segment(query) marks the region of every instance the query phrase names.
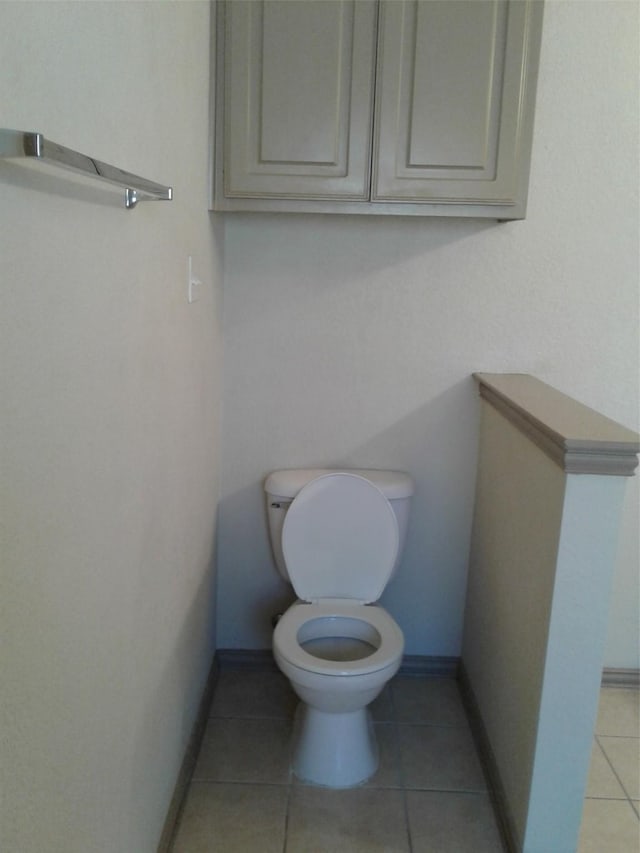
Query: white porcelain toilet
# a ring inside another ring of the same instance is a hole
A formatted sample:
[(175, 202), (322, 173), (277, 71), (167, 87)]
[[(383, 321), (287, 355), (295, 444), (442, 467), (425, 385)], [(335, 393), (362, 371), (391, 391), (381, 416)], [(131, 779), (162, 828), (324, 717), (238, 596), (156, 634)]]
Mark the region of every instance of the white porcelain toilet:
[(273, 640), (274, 659), (302, 701), (298, 710), (293, 766), (296, 776), (310, 783), (335, 788), (351, 787), (367, 780), (378, 767), (378, 751), (367, 707), (400, 667), (404, 645), (403, 633), (391, 616), (376, 603), (397, 567), (407, 528), (409, 504), (414, 488), (410, 477), (401, 471), (302, 469), (273, 472), (266, 480), (270, 536), (277, 566), (283, 577), (292, 584), (298, 598), (277, 623)]

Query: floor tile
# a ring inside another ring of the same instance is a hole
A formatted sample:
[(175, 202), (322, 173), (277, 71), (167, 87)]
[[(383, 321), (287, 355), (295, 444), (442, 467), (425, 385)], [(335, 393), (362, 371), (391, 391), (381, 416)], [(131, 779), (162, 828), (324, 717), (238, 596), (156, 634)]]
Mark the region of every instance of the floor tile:
[(409, 847), (402, 791), (361, 788), (338, 791), (319, 788), (299, 786), (292, 789), (289, 807), (286, 853), (384, 853), (409, 853)]
[(210, 719), (193, 777), (196, 781), (255, 782), (285, 784), (289, 781), (291, 722), (283, 720), (240, 719)]
[(397, 722), (449, 726), (469, 726), (456, 681), (452, 679), (439, 679), (408, 677), (398, 677), (392, 683), (393, 699)]
[[(173, 848), (176, 853), (283, 853), (323, 853), (385, 853), (439, 853), (479, 853), (502, 850), (485, 782), (455, 681), (400, 676), (393, 679), (371, 706), (380, 752), (380, 769), (366, 784), (343, 792), (305, 786), (293, 779), (290, 769), (293, 710), (299, 702), (285, 678), (278, 672), (226, 671), (219, 678), (206, 733)], [(606, 687), (602, 692), (578, 853), (640, 853), (640, 805), (638, 715), (638, 691)]]
[(497, 853), (503, 849), (501, 840), (488, 795), (415, 791), (407, 791), (408, 818), (413, 853)]
[(194, 782), (190, 787), (171, 853), (282, 853), (284, 841), (288, 791), (287, 787), (260, 785), (234, 785), (219, 783), (200, 783)]
[(597, 735), (621, 736), (628, 737), (640, 737), (640, 690), (628, 688), (601, 688), (597, 721), (595, 731)]
[(594, 798), (623, 799), (627, 796), (597, 740), (594, 739), (586, 791), (586, 796)]
[(598, 740), (615, 772), (621, 781), (627, 795), (632, 799), (640, 799), (640, 739), (635, 738), (598, 736)]
[(431, 790), (477, 792), (486, 791), (486, 784), (470, 731), (465, 728), (399, 725), (398, 729), (401, 757), (401, 768), (405, 787)]
[(577, 853), (637, 853), (640, 848), (640, 825), (638, 819), (628, 801), (587, 799), (585, 803)]
[(291, 719), (299, 700), (291, 688), (288, 679), (280, 673), (269, 671), (228, 671), (220, 674), (209, 716), (216, 717), (283, 718)]
[(394, 712), (391, 693), (391, 687), (388, 683), (379, 695), (369, 707), (372, 717), (375, 722), (391, 722), (394, 718)]
[(375, 724), (374, 729), (379, 751), (379, 764), (378, 769), (372, 778), (364, 784), (368, 787), (391, 788), (401, 788), (401, 781), (399, 747), (396, 728), (393, 724)]

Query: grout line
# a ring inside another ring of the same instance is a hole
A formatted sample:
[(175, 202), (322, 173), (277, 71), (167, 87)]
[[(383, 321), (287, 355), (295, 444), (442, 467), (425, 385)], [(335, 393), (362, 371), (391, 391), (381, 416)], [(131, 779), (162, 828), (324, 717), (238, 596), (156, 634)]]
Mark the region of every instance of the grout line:
[(470, 723), (466, 722), (462, 724), (432, 723), (421, 721), (396, 721), (396, 725), (400, 727), (432, 728), (436, 729), (457, 730), (471, 731)]
[(293, 716), (279, 715), (242, 714), (216, 714), (208, 717), (207, 720), (273, 720), (273, 721), (277, 720), (290, 721)]
[(397, 756), (399, 764), (399, 773), (401, 777), (401, 785), (400, 789), (402, 801), (405, 823), (405, 829), (408, 845), (409, 853), (413, 853), (413, 841), (409, 816), (408, 799), (407, 794), (409, 789), (407, 787), (404, 783), (403, 769), (402, 768), (399, 743), (396, 737), (396, 744)]
[(293, 787), (293, 773), (290, 769), (285, 816), (282, 852), (286, 853), (288, 841), (289, 824), (290, 814), (291, 799)]
[(404, 790), (413, 792), (426, 793), (438, 793), (455, 795), (484, 797), (490, 797), (490, 793), (488, 790), (468, 789), (462, 788), (430, 787), (405, 786)]
[[(595, 739), (605, 758), (616, 778), (627, 800), (635, 810), (632, 800), (623, 782), (615, 768), (604, 747), (600, 742), (599, 738), (600, 736), (596, 735)], [(602, 737), (608, 737), (607, 735)]]
[(621, 735), (613, 734), (609, 734), (601, 732), (596, 732), (594, 736), (599, 737), (616, 739), (623, 739), (640, 740), (640, 735), (636, 735), (620, 734)]
[(585, 797), (584, 802), (588, 802), (597, 801), (605, 803), (625, 803), (629, 804), (637, 819), (640, 821), (640, 813), (636, 805), (637, 801), (632, 800), (628, 798), (598, 797)]
[(409, 853), (413, 853), (413, 842), (409, 818), (408, 804), (404, 770), (400, 740), (398, 733), (398, 725), (393, 680), (388, 683), (388, 687), (391, 709), (392, 727), (395, 751), (395, 758), (397, 763), (398, 775), (402, 800), (405, 822), (405, 828), (407, 839)]
[(410, 825), (409, 818), (407, 796), (407, 791), (403, 787), (402, 792), (402, 798), (404, 810), (405, 820), (405, 827), (407, 839), (409, 853), (413, 853), (413, 842)]
[(285, 782), (281, 783), (260, 781), (244, 780), (208, 779), (192, 779), (189, 785), (222, 785), (226, 786), (231, 785), (240, 787), (245, 786), (279, 788), (290, 787), (290, 782)]
[(594, 800), (604, 802), (629, 802), (633, 803), (633, 801), (629, 801), (627, 797), (615, 797), (593, 796), (585, 797), (585, 800)]

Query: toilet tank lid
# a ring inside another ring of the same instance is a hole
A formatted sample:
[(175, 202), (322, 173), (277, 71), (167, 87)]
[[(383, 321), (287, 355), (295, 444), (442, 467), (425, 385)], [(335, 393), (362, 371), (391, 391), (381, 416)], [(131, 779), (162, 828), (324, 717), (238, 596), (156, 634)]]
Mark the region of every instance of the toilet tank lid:
[(265, 480), (264, 488), (265, 492), (273, 497), (293, 499), (306, 484), (320, 476), (332, 473), (350, 473), (358, 475), (367, 479), (375, 485), (385, 496), (389, 500), (411, 497), (414, 492), (413, 480), (406, 472), (372, 469), (328, 468), (313, 468), (311, 469), (285, 469), (272, 472)]

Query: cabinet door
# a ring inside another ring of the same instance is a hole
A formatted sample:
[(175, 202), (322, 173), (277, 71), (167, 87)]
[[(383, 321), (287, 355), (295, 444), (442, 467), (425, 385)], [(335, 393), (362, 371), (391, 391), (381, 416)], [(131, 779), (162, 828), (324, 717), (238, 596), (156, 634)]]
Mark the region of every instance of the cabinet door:
[(235, 198), (368, 199), (376, 39), (376, 3), (372, 0), (235, 0), (224, 4), (224, 197)]
[[(540, 23), (531, 24), (533, 3), (522, 0), (381, 0), (373, 189), (373, 200), (414, 202), (523, 205), (527, 177), (535, 76), (527, 66), (527, 47)], [(523, 108), (528, 84), (527, 110)]]

